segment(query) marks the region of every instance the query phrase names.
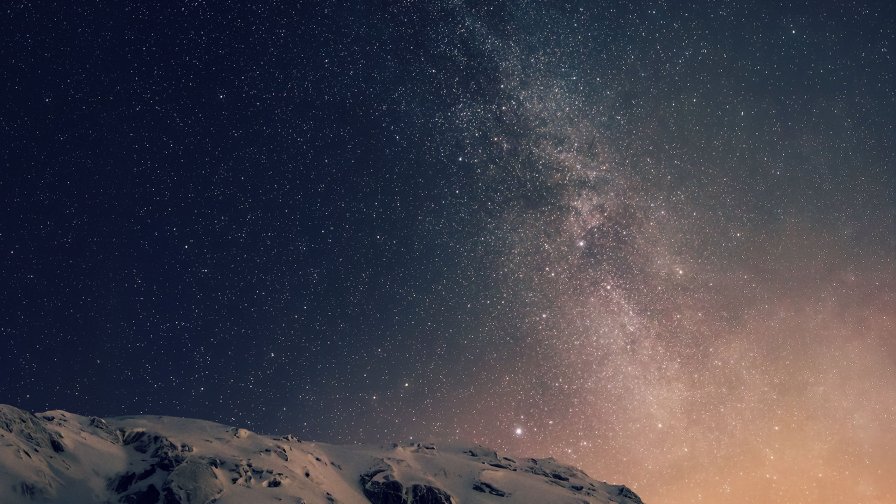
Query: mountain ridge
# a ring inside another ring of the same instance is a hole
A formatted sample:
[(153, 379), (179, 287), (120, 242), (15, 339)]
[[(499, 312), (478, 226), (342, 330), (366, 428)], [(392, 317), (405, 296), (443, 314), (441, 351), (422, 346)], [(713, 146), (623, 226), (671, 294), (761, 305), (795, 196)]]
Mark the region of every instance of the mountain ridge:
[(7, 405), (0, 405), (0, 501), (11, 503), (60, 503), (187, 504), (230, 503), (351, 504), (571, 503), (580, 504), (644, 504), (629, 487), (596, 481), (579, 469), (548, 459), (515, 459), (481, 446), (439, 446), (429, 443), (394, 443), (387, 445), (337, 445), (304, 441), (293, 435), (269, 436), (205, 420), (158, 416), (89, 417), (58, 410), (35, 414)]

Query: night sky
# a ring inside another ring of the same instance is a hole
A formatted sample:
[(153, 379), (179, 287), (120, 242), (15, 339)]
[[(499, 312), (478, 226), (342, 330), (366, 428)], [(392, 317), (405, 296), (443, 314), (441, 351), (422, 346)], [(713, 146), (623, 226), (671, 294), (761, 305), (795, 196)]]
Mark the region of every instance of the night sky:
[(193, 417), (329, 442), (382, 442), (412, 439), (477, 442), (514, 454), (557, 457), (600, 479), (629, 484), (649, 503), (896, 503), (896, 19), (896, 3), (884, 2), (659, 2), (266, 2), (253, 8), (225, 2), (6, 2), (0, 24), (0, 202), (0, 401), (34, 411), (61, 409), (102, 416), (149, 413)]

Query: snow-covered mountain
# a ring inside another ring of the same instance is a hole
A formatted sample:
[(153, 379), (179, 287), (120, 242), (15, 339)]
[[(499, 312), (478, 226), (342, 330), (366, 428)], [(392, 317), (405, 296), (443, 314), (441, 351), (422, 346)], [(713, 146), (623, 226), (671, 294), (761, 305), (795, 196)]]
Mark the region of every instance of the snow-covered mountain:
[(641, 500), (627, 487), (595, 481), (579, 470), (550, 459), (512, 459), (482, 447), (437, 446), (421, 443), (382, 446), (334, 445), (303, 441), (293, 436), (265, 436), (207, 421), (155, 416), (136, 416), (101, 419), (56, 410), (35, 415), (8, 405), (0, 405), (0, 503), (113, 503), (140, 504), (173, 503), (235, 503), (344, 504), (555, 503), (641, 504)]

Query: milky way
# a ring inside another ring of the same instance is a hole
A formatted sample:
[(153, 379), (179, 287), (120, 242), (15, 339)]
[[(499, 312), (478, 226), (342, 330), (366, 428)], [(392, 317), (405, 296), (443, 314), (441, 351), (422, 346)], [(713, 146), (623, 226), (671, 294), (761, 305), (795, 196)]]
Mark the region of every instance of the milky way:
[(893, 502), (896, 498), (896, 301), (896, 256), (894, 7), (886, 2), (834, 5), (744, 6), (733, 3), (678, 4), (474, 2), (377, 5), (118, 7), (108, 9), (11, 6), (4, 22), (3, 193), (0, 334), (10, 342), (0, 356), (0, 401), (35, 410), (58, 408), (99, 415), (151, 413), (197, 417), (336, 442), (383, 442), (409, 438), (482, 443), (518, 455), (552, 456), (580, 466), (595, 477), (632, 486), (648, 503), (737, 502)]

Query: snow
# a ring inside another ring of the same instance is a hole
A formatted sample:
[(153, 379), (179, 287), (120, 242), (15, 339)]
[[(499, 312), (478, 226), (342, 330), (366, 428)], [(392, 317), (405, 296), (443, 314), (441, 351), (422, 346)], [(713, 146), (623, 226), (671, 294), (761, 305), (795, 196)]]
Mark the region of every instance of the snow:
[(357, 504), (395, 502), (416, 503), (552, 503), (637, 504), (641, 501), (628, 488), (595, 481), (577, 469), (549, 459), (512, 459), (480, 446), (437, 446), (425, 443), (395, 444), (385, 446), (337, 445), (301, 441), (294, 436), (262, 436), (245, 429), (199, 420), (153, 416), (135, 416), (101, 419), (56, 410), (36, 415), (0, 404), (0, 502), (13, 504), (37, 502), (72, 503), (116, 502), (253, 503)]

